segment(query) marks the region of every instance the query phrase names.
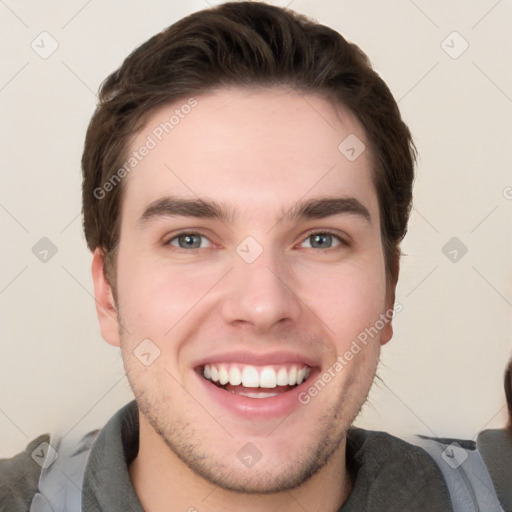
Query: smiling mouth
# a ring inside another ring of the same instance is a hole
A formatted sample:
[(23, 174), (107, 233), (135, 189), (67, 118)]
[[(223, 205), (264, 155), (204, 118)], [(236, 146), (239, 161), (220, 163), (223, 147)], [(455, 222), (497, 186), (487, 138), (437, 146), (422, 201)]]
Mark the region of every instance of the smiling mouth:
[(251, 398), (270, 398), (288, 392), (307, 380), (311, 373), (311, 369), (308, 365), (296, 364), (256, 366), (237, 363), (216, 363), (214, 364), (207, 364), (198, 368), (199, 374), (206, 380), (220, 388), (231, 393)]

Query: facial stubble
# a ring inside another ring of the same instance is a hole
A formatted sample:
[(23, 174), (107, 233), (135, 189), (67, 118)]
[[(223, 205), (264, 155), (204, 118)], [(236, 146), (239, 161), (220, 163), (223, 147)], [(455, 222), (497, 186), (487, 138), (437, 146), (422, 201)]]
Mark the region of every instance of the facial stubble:
[[(359, 413), (368, 395), (376, 368), (376, 361), (372, 363), (372, 368), (360, 368), (348, 378), (343, 389), (339, 389), (336, 400), (331, 401), (329, 407), (318, 419), (308, 447), (290, 455), (278, 470), (274, 467), (264, 466), (264, 456), (261, 466), (247, 468), (234, 456), (231, 463), (216, 459), (214, 451), (208, 449), (202, 435), (186, 417), (179, 415), (169, 417), (167, 405), (173, 403), (173, 397), (170, 391), (174, 380), (176, 386), (179, 381), (168, 372), (169, 386), (147, 386), (148, 381), (143, 374), (149, 370), (143, 370), (141, 364), (133, 354), (133, 344), (125, 331), (120, 330), (121, 346), (124, 364), (130, 386), (135, 396), (139, 411), (173, 454), (197, 475), (209, 483), (227, 491), (242, 494), (265, 495), (287, 491), (300, 487), (327, 465), (334, 455), (345, 446), (347, 431)], [(355, 398), (362, 393), (357, 391), (356, 382), (361, 379), (368, 381), (368, 387), (363, 391), (363, 400)], [(236, 433), (232, 434), (226, 441), (231, 445), (236, 440)], [(186, 390), (178, 384), (179, 392), (187, 395)], [(286, 418), (278, 428), (286, 428)], [(262, 451), (264, 455), (265, 438), (262, 438)], [(345, 469), (340, 466), (340, 477)], [(354, 400), (358, 404), (354, 408)], [(209, 420), (216, 422), (211, 416)]]

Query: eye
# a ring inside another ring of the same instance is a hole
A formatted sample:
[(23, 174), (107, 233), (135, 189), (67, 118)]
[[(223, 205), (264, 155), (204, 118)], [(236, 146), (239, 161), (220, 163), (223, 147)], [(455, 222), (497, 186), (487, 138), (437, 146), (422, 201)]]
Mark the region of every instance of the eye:
[(183, 232), (173, 237), (166, 242), (165, 241), (165, 245), (171, 245), (178, 248), (183, 249), (199, 249), (207, 247), (202, 244), (202, 240), (209, 240), (203, 235), (199, 233), (189, 232)]
[[(310, 233), (303, 243), (310, 241), (310, 247), (314, 249), (328, 249), (342, 245), (347, 245), (344, 240), (341, 239), (341, 237), (331, 232), (326, 231)], [(332, 242), (336, 242), (335, 246)]]
[[(320, 250), (331, 249), (340, 246), (345, 246), (349, 244), (338, 235), (328, 231), (317, 231), (319, 232), (310, 233), (302, 243), (303, 244), (309, 243), (305, 246), (316, 250)], [(163, 244), (175, 247), (179, 249), (202, 249), (210, 246), (211, 242), (206, 236), (196, 232), (182, 232), (174, 236)]]

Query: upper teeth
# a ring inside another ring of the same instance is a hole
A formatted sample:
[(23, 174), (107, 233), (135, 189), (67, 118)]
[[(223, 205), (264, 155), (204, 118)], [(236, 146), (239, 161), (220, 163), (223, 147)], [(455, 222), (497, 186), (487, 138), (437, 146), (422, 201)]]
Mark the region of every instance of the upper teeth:
[(265, 366), (261, 367), (248, 365), (224, 363), (222, 364), (205, 364), (203, 371), (203, 376), (211, 381), (218, 382), (222, 385), (229, 384), (237, 386), (241, 384), (245, 387), (251, 387), (274, 388), (277, 386), (290, 386), (302, 383), (310, 375), (310, 367), (296, 364), (283, 366)]

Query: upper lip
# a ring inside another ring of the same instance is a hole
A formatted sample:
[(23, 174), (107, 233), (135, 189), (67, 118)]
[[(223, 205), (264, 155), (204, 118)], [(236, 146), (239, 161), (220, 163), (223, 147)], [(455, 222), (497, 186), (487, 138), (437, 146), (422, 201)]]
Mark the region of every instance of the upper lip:
[(229, 351), (218, 353), (203, 357), (192, 365), (194, 368), (203, 366), (207, 364), (222, 363), (238, 363), (257, 366), (270, 365), (276, 365), (289, 363), (302, 364), (312, 367), (316, 367), (319, 363), (312, 358), (306, 355), (297, 352), (281, 350), (282, 351), (263, 352), (259, 353), (250, 351), (239, 351)]

